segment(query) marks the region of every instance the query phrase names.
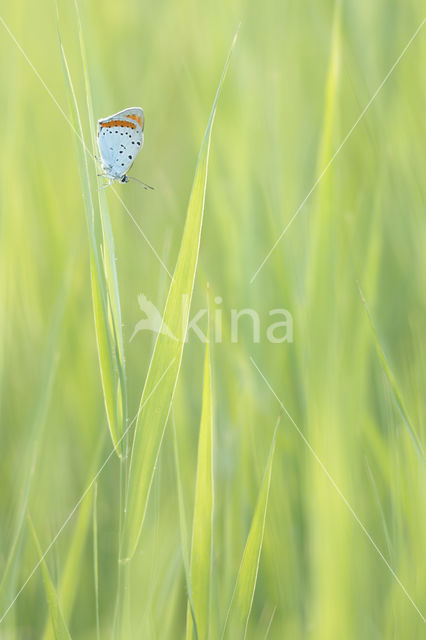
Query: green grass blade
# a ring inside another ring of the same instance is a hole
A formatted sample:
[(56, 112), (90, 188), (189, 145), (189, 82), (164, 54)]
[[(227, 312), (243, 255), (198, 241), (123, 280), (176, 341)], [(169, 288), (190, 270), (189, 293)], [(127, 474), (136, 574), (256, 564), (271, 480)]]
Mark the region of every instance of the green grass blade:
[(116, 361), (110, 322), (111, 317), (108, 311), (104, 294), (105, 288), (102, 284), (101, 268), (95, 252), (91, 251), (90, 260), (93, 307), (100, 369), (105, 405), (109, 428), (112, 440), (118, 455), (121, 456), (121, 447), (118, 443), (121, 435), (123, 413), (120, 384), (116, 377), (115, 361)]
[(97, 498), (98, 486), (96, 482), (94, 489), (93, 512), (93, 517), (92, 521), (93, 525), (93, 558), (94, 580), (95, 599), (96, 621), (96, 636), (97, 640), (100, 640), (100, 627), (99, 604), (99, 576), (98, 543), (98, 528), (97, 505)]
[[(92, 501), (91, 496), (86, 496), (86, 498), (81, 506), (76, 524), (75, 531), (71, 542), (66, 561), (59, 584), (57, 592), (58, 599), (61, 605), (64, 621), (69, 620), (77, 592), (79, 581), (80, 568), (83, 561), (84, 553), (84, 547), (91, 519)], [(51, 617), (46, 626), (43, 640), (50, 640), (55, 637), (52, 618)]]
[[(120, 299), (119, 293), (114, 240), (105, 190), (97, 190), (99, 216), (101, 224), (102, 248), (102, 257), (107, 295), (108, 308), (111, 315), (111, 321), (110, 326), (113, 336), (114, 353), (116, 362), (118, 378), (117, 383), (117, 407), (119, 411), (119, 421), (123, 428), (127, 420), (127, 386), (125, 370), (125, 362)], [(96, 132), (95, 123), (85, 47), (78, 2), (74, 1), (77, 17), (81, 60), (86, 94), (86, 106), (88, 115), (94, 173), (97, 173), (96, 148)]]
[(188, 602), (188, 607), (187, 616), (191, 616), (191, 629), (193, 629), (196, 640), (199, 638), (192, 594), (192, 588), (190, 574), (189, 551), (187, 523), (186, 522), (184, 499), (182, 486), (180, 460), (176, 430), (176, 427), (172, 410), (173, 437), (177, 485), (178, 497), (180, 533), (181, 539), (182, 555), (184, 567), (187, 590)]
[(68, 630), (60, 607), (57, 593), (49, 573), (46, 562), (43, 559), (43, 554), (30, 516), (28, 519), (30, 527), (40, 560), (45, 588), (53, 630), (55, 640), (70, 640), (71, 636)]
[[(155, 399), (149, 401), (139, 415), (135, 431), (130, 465), (126, 514), (123, 531), (121, 559), (126, 560), (131, 558), (137, 546), (144, 519), (155, 467), (171, 406), (180, 368), (197, 265), (203, 217), (211, 134), (218, 98), (229, 63), (231, 53), (235, 42), (235, 37), (217, 91), (200, 152), (189, 202), (181, 247), (167, 300), (163, 318), (163, 322), (175, 336), (176, 340), (160, 333), (157, 338), (141, 399), (141, 407), (150, 395), (162, 372), (172, 363), (157, 391)], [(186, 295), (188, 302), (186, 309), (182, 310), (182, 301)]]
[(57, 372), (59, 356), (59, 346), (63, 322), (71, 286), (71, 275), (74, 265), (74, 259), (71, 260), (61, 286), (61, 290), (58, 296), (49, 330), (48, 339), (41, 369), (40, 384), (37, 404), (32, 423), (29, 429), (28, 446), (31, 451), (30, 458), (24, 466), (26, 470), (21, 491), (22, 496), (14, 527), (13, 541), (9, 552), (0, 583), (0, 604), (5, 598), (5, 594), (9, 592), (13, 581), (11, 577), (21, 545), (25, 519), (32, 488), (34, 478), (38, 469), (38, 465), (43, 442), (47, 416), (52, 395), (52, 391)]
[(373, 335), (376, 347), (382, 366), (391, 388), (395, 404), (415, 448), (418, 457), (424, 462), (425, 456), (423, 449), (422, 444), (410, 419), (394, 377), (379, 339), (377, 333), (374, 322), (371, 315), (365, 298), (360, 286), (358, 285), (359, 293), (366, 312)]
[[(213, 424), (210, 349), (208, 336), (205, 355), (202, 409), (198, 449), (196, 484), (192, 537), (190, 575), (193, 602), (198, 628), (198, 634), (200, 638), (208, 638), (209, 631), (212, 558), (214, 493), (213, 478)], [(191, 640), (193, 636), (193, 624), (191, 615), (187, 615), (187, 640)]]
[(280, 418), (278, 418), (273, 437), (261, 487), (246, 544), (240, 566), (233, 594), (223, 630), (222, 638), (245, 638), (255, 590), (263, 540), (271, 477), (277, 430)]
[(110, 432), (117, 454), (121, 457), (121, 449), (118, 444), (122, 432), (125, 413), (124, 359), (122, 353), (122, 339), (120, 342), (121, 324), (117, 310), (117, 294), (115, 270), (110, 265), (114, 260), (110, 253), (114, 251), (110, 241), (112, 237), (104, 243), (102, 256), (99, 255), (95, 221), (95, 199), (91, 191), (96, 188), (93, 183), (96, 172), (94, 163), (94, 170), (90, 172), (87, 158), (88, 150), (85, 144), (82, 124), (78, 104), (62, 42), (59, 35), (60, 49), (68, 93), (71, 118), (76, 136), (79, 141), (77, 148), (79, 169), (83, 192), (89, 236), (90, 264), (93, 306), (99, 361), (105, 405)]
[[(58, 596), (66, 624), (70, 619), (80, 583), (81, 565), (83, 561), (86, 548), (86, 542), (92, 520), (92, 513), (95, 508), (93, 505), (97, 486), (96, 484), (94, 490), (89, 492), (80, 506), (77, 520), (75, 526), (71, 542), (70, 542), (66, 559), (59, 581), (58, 588)], [(98, 468), (100, 456), (104, 446), (104, 436), (102, 436), (94, 456), (91, 466), (88, 483)], [(43, 640), (49, 640), (53, 637), (53, 631), (51, 621), (49, 620), (45, 629)]]
[[(330, 54), (325, 88), (324, 109), (321, 136), (317, 158), (317, 175), (322, 175), (333, 154), (333, 140), (338, 120), (336, 113), (338, 102), (338, 94), (340, 83), (341, 35), (341, 0), (335, 1)], [(334, 223), (331, 218), (333, 211), (331, 204), (333, 189), (333, 169), (330, 167), (323, 177), (317, 188), (315, 210), (312, 215), (310, 239), (310, 248), (308, 254), (311, 268), (308, 274), (308, 293), (314, 297), (318, 291), (323, 291), (319, 285), (320, 279), (327, 277), (322, 260), (323, 253), (329, 251), (332, 256), (332, 249), (328, 249), (329, 241), (329, 226)]]

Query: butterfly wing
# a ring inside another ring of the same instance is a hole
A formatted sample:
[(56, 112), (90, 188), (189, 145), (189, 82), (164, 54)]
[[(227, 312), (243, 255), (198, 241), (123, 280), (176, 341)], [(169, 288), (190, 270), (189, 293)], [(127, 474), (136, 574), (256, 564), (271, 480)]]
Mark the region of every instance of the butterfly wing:
[(144, 113), (140, 107), (126, 109), (106, 118), (98, 121), (98, 144), (101, 156), (103, 168), (107, 176), (116, 179), (118, 179), (125, 175), (133, 163), (143, 144)]
[(128, 118), (135, 122), (144, 130), (144, 113), (142, 108), (138, 107), (132, 107), (134, 108), (129, 108), (117, 113), (112, 117)]

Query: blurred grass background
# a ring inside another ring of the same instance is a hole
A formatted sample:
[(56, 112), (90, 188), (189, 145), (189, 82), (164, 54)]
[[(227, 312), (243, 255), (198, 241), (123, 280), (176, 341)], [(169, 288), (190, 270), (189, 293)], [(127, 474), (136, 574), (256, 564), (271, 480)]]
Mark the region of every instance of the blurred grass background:
[[(254, 282), (250, 278), (424, 17), (424, 3), (303, 1), (157, 2), (125, 2), (83, 3), (80, 8), (96, 117), (104, 117), (125, 107), (141, 105), (146, 113), (145, 145), (131, 173), (157, 188), (150, 194), (134, 183), (119, 188), (121, 196), (172, 273), (177, 257), (198, 150), (230, 41), (240, 20), (242, 27), (218, 108), (213, 137), (199, 265), (192, 311), (204, 307), (207, 280), (224, 316), (224, 342), (212, 345), (215, 455), (215, 517), (212, 638), (220, 637), (260, 486), (280, 406), (251, 363), (253, 357), (421, 611), (426, 605), (424, 464), (398, 411), (357, 286), (361, 285), (401, 397), (420, 442), (424, 442), (426, 411), (426, 264), (425, 260), (426, 36), (422, 30)], [(47, 547), (110, 450), (97, 358), (90, 288), (87, 236), (73, 132), (7, 33), (1, 25), (0, 284), (0, 452), (0, 562), (2, 614), (39, 559), (27, 523), (18, 542), (14, 537), (19, 518), (29, 510), (43, 550)], [(247, 638), (421, 638), (425, 623), (389, 571), (285, 414), (278, 431), (259, 574)], [(172, 433), (167, 430), (131, 580), (131, 617), (135, 638), (180, 638), (185, 634), (186, 591), (182, 559)], [(136, 296), (142, 292), (162, 310), (169, 285), (168, 276), (113, 194), (108, 192), (116, 249), (127, 366), (129, 417), (136, 413), (152, 350), (153, 335), (141, 332), (128, 342), (141, 315)], [(72, 638), (96, 638), (91, 493), (48, 554), (47, 564), (67, 614)], [(53, 3), (19, 1), (1, 7), (1, 15), (64, 110), (68, 113)], [(204, 346), (193, 336), (187, 344), (173, 407), (188, 523), (192, 513), (201, 404)], [(118, 531), (119, 467), (114, 457), (99, 478), (97, 502), (101, 638), (110, 637), (116, 596)], [(0, 626), (0, 638), (43, 638), (48, 612), (42, 576), (38, 570)], [(73, 2), (59, 1), (62, 38), (80, 102), (85, 99)], [(262, 319), (262, 342), (253, 344), (248, 322), (237, 344), (230, 344), (228, 329), (230, 309), (256, 308)], [(270, 344), (265, 337), (269, 309), (286, 307), (294, 318), (294, 343)], [(76, 566), (67, 584), (60, 586), (69, 558)], [(5, 567), (13, 543), (18, 545), (11, 566)]]

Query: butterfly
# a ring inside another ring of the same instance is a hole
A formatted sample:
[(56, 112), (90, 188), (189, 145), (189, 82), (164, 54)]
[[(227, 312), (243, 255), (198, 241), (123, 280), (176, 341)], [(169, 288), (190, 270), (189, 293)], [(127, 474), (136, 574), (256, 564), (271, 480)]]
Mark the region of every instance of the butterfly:
[(141, 107), (135, 107), (126, 109), (106, 118), (98, 120), (98, 143), (101, 159), (103, 174), (109, 181), (105, 187), (109, 186), (115, 182), (127, 183), (131, 179), (141, 183), (147, 189), (154, 189), (148, 185), (133, 177), (126, 176), (143, 145), (144, 137), (144, 113)]

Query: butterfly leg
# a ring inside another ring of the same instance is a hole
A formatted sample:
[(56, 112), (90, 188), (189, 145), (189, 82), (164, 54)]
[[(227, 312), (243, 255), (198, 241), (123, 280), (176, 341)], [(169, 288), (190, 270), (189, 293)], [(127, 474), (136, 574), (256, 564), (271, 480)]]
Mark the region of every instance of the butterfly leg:
[(104, 186), (99, 187), (98, 191), (103, 190), (111, 186), (112, 186), (114, 181), (111, 179), (109, 179), (108, 183), (103, 185)]

